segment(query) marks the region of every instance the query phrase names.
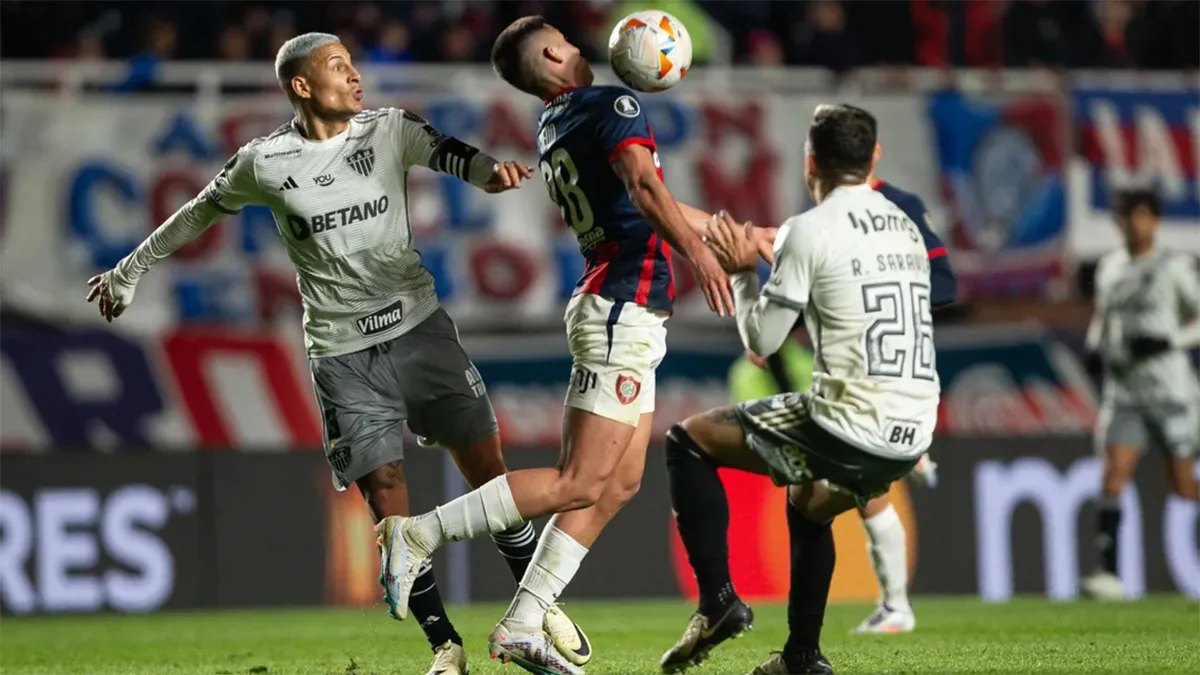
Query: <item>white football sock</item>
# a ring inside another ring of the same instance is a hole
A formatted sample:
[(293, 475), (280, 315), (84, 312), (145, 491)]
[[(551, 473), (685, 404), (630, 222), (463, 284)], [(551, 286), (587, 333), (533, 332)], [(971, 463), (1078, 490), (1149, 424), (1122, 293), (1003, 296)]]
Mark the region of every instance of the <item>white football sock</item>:
[(515, 504), (506, 475), (502, 475), (488, 482), (482, 486), (445, 504), (428, 513), (415, 517), (416, 527), (431, 546), (431, 551), (447, 543), (505, 531), (524, 522)]
[(588, 550), (567, 534), (557, 528), (552, 520), (544, 529), (533, 557), (520, 583), (519, 588), (503, 620), (510, 627), (518, 626), (540, 631), (545, 613), (557, 600), (577, 571)]
[(882, 601), (894, 610), (911, 611), (907, 595), (908, 574), (907, 565), (907, 535), (903, 524), (893, 506), (889, 504), (885, 510), (869, 518), (863, 520), (868, 536), (868, 549), (882, 592)]

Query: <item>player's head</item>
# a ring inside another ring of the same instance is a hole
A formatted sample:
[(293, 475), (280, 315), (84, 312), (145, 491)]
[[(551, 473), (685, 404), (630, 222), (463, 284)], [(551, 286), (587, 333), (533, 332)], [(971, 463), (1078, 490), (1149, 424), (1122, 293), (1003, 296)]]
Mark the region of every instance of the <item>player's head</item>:
[(1127, 247), (1134, 251), (1142, 251), (1153, 246), (1155, 234), (1158, 228), (1161, 211), (1161, 201), (1156, 192), (1149, 189), (1132, 189), (1123, 191), (1117, 194), (1113, 208), (1115, 219), (1125, 238)]
[(816, 108), (806, 144), (806, 183), (813, 198), (819, 202), (838, 185), (859, 184), (864, 183), (872, 172), (877, 145), (877, 124), (875, 119), (868, 111), (849, 105), (839, 104), (835, 105), (821, 105)]
[(306, 33), (286, 41), (278, 51), (275, 64), (278, 81), (294, 107), (308, 110), (323, 118), (348, 118), (362, 111), (362, 91), (359, 72), (353, 66), (349, 52), (336, 35), (324, 33)]
[(550, 97), (566, 86), (589, 86), (594, 78), (589, 65), (578, 48), (569, 42), (561, 32), (549, 24), (540, 16), (528, 16), (516, 20), (501, 32), (493, 44), (491, 60), (494, 69), (501, 78), (521, 91), (543, 98)]

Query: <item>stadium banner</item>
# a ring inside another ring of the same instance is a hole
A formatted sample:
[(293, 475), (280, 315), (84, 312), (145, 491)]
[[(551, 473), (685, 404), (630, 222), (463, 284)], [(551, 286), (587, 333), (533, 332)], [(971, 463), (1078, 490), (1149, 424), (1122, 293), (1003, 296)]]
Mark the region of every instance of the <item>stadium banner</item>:
[(1111, 218), (1110, 207), (1115, 191), (1136, 186), (1154, 188), (1163, 200), (1163, 220), (1158, 236), (1163, 247), (1200, 254), (1200, 112), (1200, 90), (1192, 86), (1174, 90), (1129, 88), (1075, 88), (1070, 94), (1077, 146), (1069, 170), (1071, 247), (1081, 259), (1095, 259), (1121, 245), (1121, 237)]
[[(135, 612), (191, 608), (346, 605), (383, 610), (377, 579), (379, 559), (371, 520), (357, 491), (336, 491), (318, 452), (267, 455), (240, 453), (83, 455), (67, 453), (5, 457), (0, 491), (0, 610), (5, 614), (114, 611)], [(1100, 483), (1100, 465), (1087, 440), (1039, 437), (1021, 439), (940, 439), (933, 446), (940, 481), (932, 490), (898, 481), (890, 495), (907, 529), (911, 586), (915, 594), (970, 594), (992, 602), (1030, 593), (1063, 600), (1078, 597), (1081, 577), (1093, 569), (1094, 500)], [(564, 598), (694, 597), (694, 582), (671, 517), (662, 447), (650, 447), (641, 492), (609, 525)], [(1119, 566), (1129, 596), (1168, 591), (1200, 598), (1200, 506), (1168, 496), (1156, 458), (1147, 458), (1124, 496)], [(789, 565), (784, 493), (766, 478), (723, 472), (731, 509), (731, 572), (740, 593), (757, 601), (781, 601), (786, 597)], [(516, 584), (490, 540), (454, 544), (434, 556), (443, 595), (452, 602), (508, 600)], [(834, 521), (839, 560), (830, 594), (833, 602), (872, 601), (878, 593), (859, 516), (851, 511)], [(444, 453), (414, 449), (405, 464), (414, 511), (424, 511), (465, 489)], [(511, 468), (554, 465), (556, 452), (546, 448), (510, 450), (505, 458)]]
[[(82, 301), (86, 278), (113, 265), (178, 207), (199, 192), (240, 145), (274, 130), (289, 119), (290, 111), (282, 97), (225, 97), (201, 106), (192, 97), (86, 97), (80, 100), (13, 92), (0, 101), (4, 122), (0, 132), (7, 162), (0, 266), (5, 307), (48, 320), (102, 322)], [(560, 329), (566, 301), (584, 266), (576, 242), (536, 177), (517, 192), (493, 197), (447, 175), (417, 168), (409, 178), (411, 224), (424, 264), (434, 273), (439, 294), (463, 331), (506, 329)], [(825, 96), (763, 94), (734, 100), (667, 95), (644, 96), (668, 184), (680, 200), (710, 209), (727, 208), (739, 218), (774, 225), (804, 208), (803, 145), (807, 121)], [(278, 318), (293, 329), (300, 320), (295, 274), (267, 207), (250, 207), (218, 224), (147, 276), (122, 324), (143, 332), (162, 331), (183, 323), (261, 327)], [(382, 95), (369, 102), (374, 106), (394, 105), (416, 110), (442, 131), (483, 147), (497, 156), (536, 164), (534, 132), (542, 103), (518, 93), (482, 93), (456, 95)], [(886, 148), (879, 172), (929, 200), (935, 222), (940, 212), (930, 134), (921, 96), (846, 96), (877, 113)], [(676, 264), (678, 303), (674, 324), (717, 325), (685, 264)]]
[(960, 292), (969, 296), (1017, 295), (1036, 299), (1048, 293), (1062, 295), (1068, 291), (1069, 270), (1066, 262), (1067, 227), (1065, 175), (1067, 120), (1065, 103), (1060, 95), (1034, 92), (1023, 95), (971, 95), (952, 89), (929, 96), (929, 122), (934, 130), (934, 148), (942, 191), (946, 201), (947, 239), (956, 273), (960, 278)]
[[(270, 451), (320, 447), (322, 436), (297, 326), (278, 331), (183, 328), (148, 337), (120, 330), (0, 327), (0, 404), (5, 416), (0, 428), (0, 452), (73, 449), (114, 452), (143, 447), (167, 451), (213, 450)], [(948, 327), (937, 330), (938, 366), (943, 391), (938, 433), (949, 436), (1085, 435), (1096, 418), (1096, 387), (1083, 370), (1079, 337), (1025, 325), (986, 329)], [(558, 442), (570, 365), (565, 336), (503, 338), (464, 335), (464, 346), (477, 365), (493, 401), (505, 446), (555, 446)], [(702, 340), (690, 339), (690, 331), (671, 329), (667, 355), (658, 370), (655, 437), (660, 439), (670, 425), (695, 413), (729, 402), (725, 379), (731, 364), (743, 353), (735, 333), (707, 330)]]

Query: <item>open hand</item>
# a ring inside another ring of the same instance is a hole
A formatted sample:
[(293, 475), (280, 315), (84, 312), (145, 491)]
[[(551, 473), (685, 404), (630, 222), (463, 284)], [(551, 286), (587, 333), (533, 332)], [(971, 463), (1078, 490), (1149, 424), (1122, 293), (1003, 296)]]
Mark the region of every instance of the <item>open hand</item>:
[(709, 224), (706, 242), (713, 251), (717, 260), (726, 273), (731, 274), (756, 270), (759, 256), (759, 244), (749, 231), (752, 226), (749, 222), (742, 224), (736, 223), (727, 211), (720, 211)]
[(484, 187), (485, 191), (493, 194), (520, 188), (522, 179), (532, 177), (534, 168), (515, 161), (504, 161), (496, 163), (493, 167), (493, 172)]
[(712, 251), (707, 248), (700, 248), (699, 252), (693, 257), (692, 262), (697, 282), (705, 296), (710, 309), (722, 317), (736, 315), (736, 307), (733, 300), (729, 278)]
[(101, 315), (110, 323), (124, 312), (133, 297), (133, 288), (116, 285), (113, 280), (114, 270), (91, 277), (87, 282), (90, 288), (86, 301), (90, 303), (99, 299), (98, 307)]
[(747, 223), (746, 228), (746, 232), (755, 243), (760, 257), (769, 264), (773, 265), (774, 253), (774, 246), (780, 227), (755, 227), (751, 223)]

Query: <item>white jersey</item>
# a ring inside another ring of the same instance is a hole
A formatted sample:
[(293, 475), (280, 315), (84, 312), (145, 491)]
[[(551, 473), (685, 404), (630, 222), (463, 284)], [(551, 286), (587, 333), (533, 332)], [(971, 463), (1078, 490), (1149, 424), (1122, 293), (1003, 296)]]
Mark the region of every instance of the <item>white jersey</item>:
[(131, 284), (154, 263), (197, 235), (213, 222), (248, 205), (269, 206), (296, 272), (303, 307), (307, 352), (314, 358), (351, 353), (409, 332), (439, 307), (432, 275), (422, 266), (420, 256), (413, 248), (407, 201), (407, 173), (413, 166), (428, 166), (481, 185), (488, 179), (494, 159), (438, 132), (417, 115), (396, 109), (383, 109), (357, 114), (343, 133), (326, 140), (308, 140), (291, 123), (242, 147), (198, 197), (174, 216), (117, 267), (118, 280)]
[(1170, 339), (1180, 334), (1185, 326), (1200, 317), (1200, 277), (1197, 273), (1195, 258), (1159, 249), (1133, 260), (1126, 249), (1120, 248), (1101, 258), (1096, 271), (1096, 315), (1089, 330), (1088, 345), (1100, 354), (1108, 367), (1104, 388), (1104, 399), (1113, 403), (1154, 403), (1167, 401), (1193, 404), (1200, 399), (1200, 384), (1186, 353), (1179, 348), (1132, 364), (1128, 347), (1130, 337), (1152, 336)]
[(936, 367), (930, 297), (931, 286), (928, 256), (920, 231), (903, 210), (867, 185), (838, 187), (816, 207), (785, 222), (778, 235), (772, 274), (762, 292), (767, 300), (802, 310), (815, 353), (810, 416), (825, 429), (862, 450), (884, 457), (906, 459), (918, 457), (930, 447), (937, 419), (940, 389)]

